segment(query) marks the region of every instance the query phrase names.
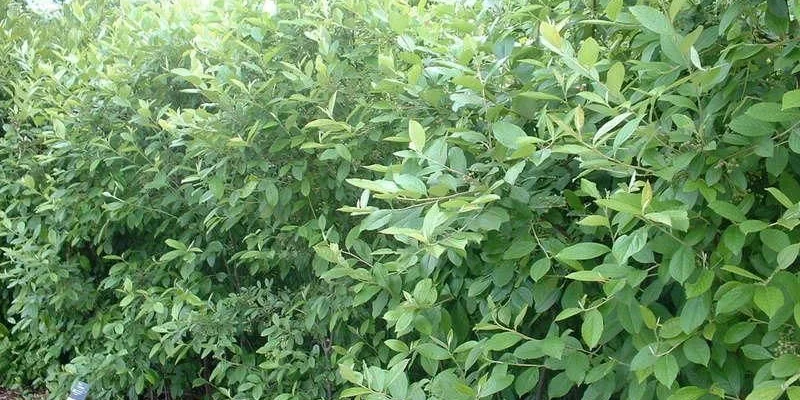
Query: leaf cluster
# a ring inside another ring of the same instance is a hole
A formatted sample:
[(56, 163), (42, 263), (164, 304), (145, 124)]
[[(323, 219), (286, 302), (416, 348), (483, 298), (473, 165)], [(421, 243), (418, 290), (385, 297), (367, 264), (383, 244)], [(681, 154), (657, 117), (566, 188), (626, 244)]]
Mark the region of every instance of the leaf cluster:
[(800, 248), (800, 103), (797, 1), (513, 0), (471, 2), (368, 0), (277, 2), (277, 14), (265, 13), (259, 1), (70, 1), (55, 16), (41, 17), (14, 0), (0, 2), (0, 84), (0, 282), (0, 384), (46, 386), (54, 397), (62, 396), (76, 378), (92, 382), (96, 398), (170, 396), (279, 400), (321, 398), (401, 399), (558, 398), (609, 399), (800, 398), (800, 270), (796, 261)]

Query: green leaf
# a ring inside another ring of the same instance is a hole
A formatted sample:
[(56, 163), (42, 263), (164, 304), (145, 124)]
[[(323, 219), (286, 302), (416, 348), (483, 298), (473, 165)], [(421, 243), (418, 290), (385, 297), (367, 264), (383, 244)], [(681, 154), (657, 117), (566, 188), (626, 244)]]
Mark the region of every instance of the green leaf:
[(321, 278), (325, 280), (330, 280), (350, 275), (353, 271), (353, 269), (348, 267), (336, 267), (326, 271), (320, 275), (320, 279)]
[(537, 282), (548, 273), (551, 267), (551, 262), (549, 258), (544, 257), (536, 261), (531, 265), (530, 270), (530, 275), (534, 282)]
[(187, 253), (186, 252), (185, 250), (172, 250), (162, 255), (159, 259), (159, 261), (164, 262), (168, 262), (183, 256)]
[(677, 377), (679, 371), (679, 367), (676, 359), (671, 353), (658, 358), (654, 366), (653, 371), (656, 379), (666, 387), (671, 387)]
[(389, 339), (384, 342), (386, 346), (395, 351), (399, 353), (405, 353), (409, 352), (409, 347), (403, 342), (399, 340), (393, 339)]
[(689, 50), (689, 56), (690, 60), (695, 67), (700, 70), (705, 71), (705, 68), (703, 68), (698, 51), (697, 50), (694, 46), (691, 46)]
[(504, 350), (514, 345), (519, 342), (522, 338), (520, 335), (514, 332), (503, 332), (494, 335), (488, 339), (485, 345), (487, 350), (494, 351), (499, 351)]
[(795, 120), (798, 116), (798, 112), (786, 111), (781, 110), (781, 105), (777, 103), (767, 102), (761, 102), (750, 106), (746, 112), (747, 115), (755, 119), (767, 122), (785, 122)]
[(445, 360), (451, 357), (450, 353), (445, 349), (435, 344), (431, 343), (424, 343), (419, 345), (414, 349), (423, 356), (433, 360)]
[(684, 333), (690, 333), (702, 325), (706, 320), (710, 311), (710, 306), (704, 296), (697, 297), (694, 297), (686, 301), (680, 315), (680, 326)]
[(774, 187), (770, 187), (765, 189), (782, 205), (787, 208), (791, 208), (795, 205), (782, 191)]
[(696, 297), (707, 292), (710, 288), (714, 280), (715, 275), (712, 271), (708, 270), (701, 270), (700, 274), (694, 282), (685, 284), (686, 294), (687, 298), (691, 298)]
[(501, 373), (497, 373), (495, 369), (490, 376), (486, 383), (486, 385), (482, 387), (478, 395), (479, 398), (487, 397), (492, 395), (503, 390), (512, 384), (514, 380), (514, 376), (510, 374)]
[(729, 265), (725, 264), (721, 269), (735, 274), (744, 277), (758, 281), (762, 281), (762, 278), (742, 268), (733, 265)]
[(649, 30), (659, 34), (672, 34), (673, 30), (669, 21), (665, 15), (652, 7), (640, 5), (630, 7), (629, 9), (639, 23)]
[(603, 244), (595, 243), (580, 243), (566, 248), (557, 253), (556, 257), (563, 260), (589, 260), (604, 255), (612, 250)]
[(799, 328), (800, 326), (800, 303), (799, 303), (795, 305), (793, 312), (795, 323)]
[(547, 356), (558, 359), (561, 359), (566, 345), (564, 341), (559, 338), (553, 337), (540, 340), (535, 339), (526, 341), (515, 349), (514, 354), (516, 357), (524, 359), (535, 359)]
[(687, 212), (684, 210), (668, 210), (666, 211), (650, 213), (645, 214), (645, 218), (668, 226), (676, 230), (685, 232), (689, 229), (690, 223)]
[(570, 382), (583, 382), (590, 367), (590, 361), (588, 356), (581, 352), (575, 351), (566, 355), (563, 362), (566, 368), (564, 371)]
[(606, 135), (613, 129), (631, 115), (630, 111), (616, 116), (602, 125), (598, 130), (593, 137), (593, 144), (597, 145), (595, 144), (602, 142)]
[(458, 377), (452, 372), (448, 370), (436, 375), (431, 382), (431, 392), (439, 398), (451, 398), (455, 400), (470, 400), (475, 399), (477, 394), (474, 389), (467, 385), (462, 379)]
[(669, 17), (671, 21), (673, 21), (678, 13), (683, 9), (685, 5), (688, 0), (673, 0), (670, 4), (669, 11)]
[(573, 308), (566, 308), (560, 312), (559, 313), (555, 318), (555, 321), (560, 321), (569, 318), (582, 312), (583, 312), (583, 309), (575, 307), (571, 307)]
[(589, 180), (581, 178), (580, 188), (585, 194), (597, 199), (601, 198), (600, 193), (595, 183)]
[(639, 308), (639, 312), (645, 325), (650, 329), (656, 329), (658, 322), (654, 313), (646, 306), (641, 305), (637, 308)]
[(536, 248), (537, 245), (533, 237), (527, 235), (523, 235), (518, 237), (512, 241), (510, 246), (503, 254), (502, 259), (507, 260), (518, 259), (532, 253)]
[(800, 243), (796, 243), (782, 249), (778, 254), (777, 259), (778, 269), (786, 269), (794, 263), (797, 258), (800, 251)]
[(584, 316), (584, 320), (581, 329), (582, 338), (589, 348), (592, 349), (598, 345), (604, 329), (604, 324), (602, 314), (597, 309), (593, 309), (586, 312)]
[(415, 229), (409, 228), (401, 228), (392, 226), (387, 228), (380, 231), (380, 233), (388, 235), (392, 235), (396, 237), (409, 237), (423, 243), (427, 243), (428, 239), (421, 231)]
[(683, 351), (685, 356), (690, 362), (701, 365), (708, 366), (710, 358), (710, 349), (706, 341), (702, 337), (694, 336), (683, 343)]
[(347, 161), (352, 161), (352, 156), (349, 150), (345, 145), (341, 144), (336, 144), (335, 146), (335, 150), (338, 155), (343, 159)]
[(663, 54), (676, 65), (684, 67), (688, 67), (690, 61), (687, 57), (687, 52), (682, 47), (683, 37), (676, 33), (660, 34), (659, 42), (661, 46), (661, 53)]
[(329, 132), (339, 132), (348, 131), (353, 128), (349, 125), (340, 121), (336, 121), (329, 119), (318, 119), (312, 121), (305, 125), (305, 128), (317, 128), (322, 131)]
[(788, 91), (783, 94), (782, 101), (782, 110), (787, 110), (785, 109), (800, 107), (800, 88), (795, 90)]
[(425, 307), (429, 307), (433, 305), (436, 301), (437, 297), (437, 293), (436, 286), (434, 286), (433, 282), (429, 277), (420, 281), (416, 284), (412, 295), (416, 302), (420, 305)]
[(606, 227), (610, 225), (608, 218), (604, 216), (598, 215), (589, 215), (578, 221), (578, 225), (589, 226), (606, 226)]
[(531, 367), (526, 369), (516, 377), (514, 384), (514, 389), (517, 395), (521, 397), (532, 390), (538, 385), (539, 381), (539, 368), (535, 367)]
[(338, 368), (339, 372), (343, 379), (344, 379), (351, 383), (358, 385), (362, 383), (363, 379), (363, 375), (358, 372), (353, 370), (351, 364), (339, 364)]
[(731, 313), (747, 305), (751, 302), (754, 292), (754, 286), (747, 284), (742, 284), (728, 291), (723, 295), (719, 299), (716, 306), (716, 315)]
[(472, 282), (469, 286), (467, 293), (467, 297), (475, 297), (484, 291), (491, 283), (491, 279), (485, 278), (487, 279), (479, 279)]
[(677, 281), (682, 284), (690, 277), (695, 270), (695, 253), (689, 246), (680, 246), (676, 252), (672, 256), (669, 263), (669, 269), (670, 275)]
[(371, 389), (363, 387), (352, 387), (343, 390), (338, 397), (342, 398), (353, 397), (366, 394), (372, 393)]
[(443, 224), (448, 220), (447, 214), (441, 211), (437, 203), (434, 203), (428, 210), (423, 220), (422, 229), (421, 231), (423, 236), (427, 239), (430, 239), (434, 237), (434, 233), (437, 228)]
[(565, 276), (564, 278), (578, 281), (593, 282), (603, 282), (607, 281), (607, 278), (603, 277), (599, 272), (593, 271), (576, 271)]
[(797, 154), (800, 154), (800, 130), (793, 130), (789, 135), (788, 144), (791, 151)]
[(714, 201), (709, 204), (709, 206), (712, 210), (719, 215), (733, 222), (739, 223), (745, 221), (746, 217), (742, 211), (736, 206), (730, 203), (723, 201)]
[(420, 179), (415, 176), (408, 174), (402, 174), (395, 176), (393, 180), (403, 189), (414, 193), (420, 196), (424, 196), (427, 195), (427, 188), (425, 184)]
[(750, 335), (755, 328), (755, 324), (751, 322), (738, 322), (727, 329), (723, 338), (724, 343), (729, 344), (735, 344), (740, 342)]
[(733, 21), (741, 14), (744, 3), (736, 2), (732, 3), (730, 7), (727, 7), (720, 17), (719, 31), (718, 35), (723, 37)]
[(783, 305), (785, 300), (783, 293), (780, 289), (773, 287), (768, 287), (760, 286), (755, 289), (754, 293), (753, 300), (757, 307), (763, 311), (768, 317), (772, 318)]
[(515, 96), (533, 100), (543, 100), (562, 101), (562, 98), (548, 93), (532, 91), (528, 91), (522, 92)]
[(519, 139), (527, 137), (526, 133), (518, 126), (504, 121), (498, 121), (493, 124), (492, 127), (493, 134), (496, 140), (505, 147), (511, 149), (517, 149), (519, 146)]
[(174, 249), (179, 250), (185, 251), (189, 248), (186, 245), (179, 241), (172, 239), (166, 239), (165, 242), (168, 246)]
[(654, 351), (651, 347), (653, 345), (646, 345), (648, 346), (643, 346), (633, 358), (630, 363), (630, 367), (631, 371), (638, 371), (643, 370), (650, 367), (654, 365), (658, 359)]
[(747, 234), (761, 231), (769, 227), (768, 223), (758, 220), (747, 220), (740, 223), (739, 226), (740, 230), (744, 233)]
[(279, 192), (277, 186), (271, 181), (266, 183), (264, 191), (267, 202), (270, 206), (275, 207), (279, 202)]
[(634, 215), (641, 215), (642, 213), (640, 202), (638, 200), (636, 205), (620, 199), (609, 198), (607, 199), (599, 199), (595, 201), (598, 205), (617, 211)]
[(666, 399), (668, 400), (697, 400), (706, 395), (708, 392), (707, 390), (694, 386), (686, 386), (688, 387), (683, 387), (677, 390)]
[(476, 227), (486, 231), (499, 230), (504, 223), (509, 221), (509, 214), (502, 207), (489, 207), (475, 219), (474, 223)]
[(788, 235), (784, 232), (780, 230), (771, 228), (761, 231), (759, 234), (761, 241), (766, 247), (774, 251), (779, 252), (787, 247), (791, 246), (790, 239)]
[(346, 182), (353, 186), (368, 190), (377, 193), (396, 193), (400, 191), (400, 188), (394, 182), (385, 180), (379, 180), (375, 181), (358, 178), (351, 178), (346, 180)]
[(783, 354), (772, 363), (771, 368), (772, 375), (779, 378), (788, 377), (800, 373), (800, 355), (794, 354)]
[(759, 384), (746, 398), (746, 400), (775, 400), (780, 397), (784, 390), (781, 381), (767, 381)]
[(783, 36), (788, 29), (790, 16), (789, 13), (787, 0), (767, 0), (767, 11), (765, 16), (765, 20), (767, 29), (777, 36)]
[(748, 359), (755, 360), (765, 360), (773, 358), (772, 354), (765, 348), (763, 346), (752, 344), (746, 344), (741, 347), (742, 352)]
[(504, 179), (508, 184), (514, 185), (518, 177), (525, 167), (526, 161), (524, 160), (517, 163), (506, 171)]
[(423, 150), (426, 142), (426, 134), (424, 129), (420, 123), (414, 120), (409, 120), (409, 125), (408, 132), (410, 140), (410, 146), (409, 146), (412, 150), (421, 151)]
[(483, 85), (480, 80), (476, 77), (471, 75), (461, 75), (453, 79), (453, 83), (459, 85), (469, 88), (477, 92), (479, 92), (483, 89)]
[(768, 135), (774, 132), (773, 126), (769, 123), (755, 119), (747, 115), (741, 115), (734, 118), (729, 124), (729, 126), (733, 131), (745, 136), (752, 137), (760, 137)]

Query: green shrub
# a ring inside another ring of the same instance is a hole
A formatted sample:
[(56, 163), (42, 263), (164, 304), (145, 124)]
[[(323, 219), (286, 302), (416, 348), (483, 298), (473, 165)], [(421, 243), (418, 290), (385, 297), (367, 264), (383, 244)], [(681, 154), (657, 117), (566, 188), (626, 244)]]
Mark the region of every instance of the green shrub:
[(9, 289), (1, 295), (0, 384), (45, 386), (58, 398), (75, 378), (93, 382), (97, 399), (154, 395), (289, 399), (354, 397), (368, 399), (580, 398), (603, 399), (799, 398), (800, 290), (796, 260), (800, 246), (800, 186), (795, 177), (800, 170), (797, 1), (653, 0), (488, 1), (478, 2), (363, 0), (280, 2), (275, 17), (263, 12), (261, 2), (71, 1), (58, 17), (40, 18), (14, 2), (0, 4), (0, 97), (0, 278)]
[[(341, 183), (354, 165), (336, 153), (316, 163), (317, 154), (299, 147), (317, 133), (303, 128), (310, 117), (350, 115), (354, 124), (361, 118), (357, 103), (330, 101), (364, 92), (368, 76), (354, 73), (364, 57), (353, 57), (373, 35), (356, 34), (360, 21), (337, 10), (338, 21), (321, 16), (321, 6), (283, 7), (282, 14), (298, 16), (280, 25), (252, 6), (226, 5), (224, 13), (196, 8), (196, 3), (71, 2), (61, 17), (40, 21), (13, 5), (2, 42), (11, 56), (2, 66), (10, 99), (5, 99), (2, 151), (2, 206), (3, 278), (12, 292), (3, 298), (13, 326), (0, 355), (0, 374), (4, 381), (45, 385), (59, 397), (77, 377), (94, 383), (96, 398), (168, 391), (174, 396), (215, 392), (248, 398), (285, 393), (301, 398), (321, 397), (335, 388), (335, 358), (330, 355), (330, 341), (352, 341), (346, 326), (335, 323), (365, 312), (350, 309), (346, 288), (318, 284), (309, 247), (322, 239), (321, 220), (347, 227), (348, 216), (333, 212), (337, 203), (351, 201)], [(322, 34), (315, 41), (334, 47), (326, 53), (303, 33), (311, 26)], [(353, 137), (350, 142), (362, 149), (375, 137)]]

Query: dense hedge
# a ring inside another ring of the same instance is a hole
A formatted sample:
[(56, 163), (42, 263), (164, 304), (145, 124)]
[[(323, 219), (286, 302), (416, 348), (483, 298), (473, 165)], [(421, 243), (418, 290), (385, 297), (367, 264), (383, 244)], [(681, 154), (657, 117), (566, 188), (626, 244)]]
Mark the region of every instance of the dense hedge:
[(520, 0), (474, 1), (336, 0), (271, 2), (207, 0), (73, 0), (54, 15), (39, 15), (15, 0), (0, 1), (0, 282), (0, 385), (43, 388), (59, 399), (76, 379), (90, 381), (95, 399), (172, 397), (302, 399), (352, 397), (370, 399), (582, 398), (587, 399), (800, 399), (800, 280), (796, 260), (800, 246), (800, 89), (800, 4), (795, 0)]

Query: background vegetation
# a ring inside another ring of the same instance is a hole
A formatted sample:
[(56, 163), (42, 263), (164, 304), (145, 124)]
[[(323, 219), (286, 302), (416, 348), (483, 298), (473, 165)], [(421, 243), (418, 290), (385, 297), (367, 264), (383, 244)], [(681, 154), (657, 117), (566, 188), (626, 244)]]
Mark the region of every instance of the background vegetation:
[(375, 399), (581, 398), (586, 399), (800, 399), (800, 278), (797, 263), (800, 216), (800, 84), (799, 7), (797, 0), (522, 0), (470, 1), (334, 0), (278, 2), (276, 12), (256, 1), (71, 0), (56, 15), (38, 15), (16, 0), (0, 0), (0, 282), (0, 385), (47, 389), (53, 398), (62, 398), (75, 379), (92, 382), (94, 398)]

